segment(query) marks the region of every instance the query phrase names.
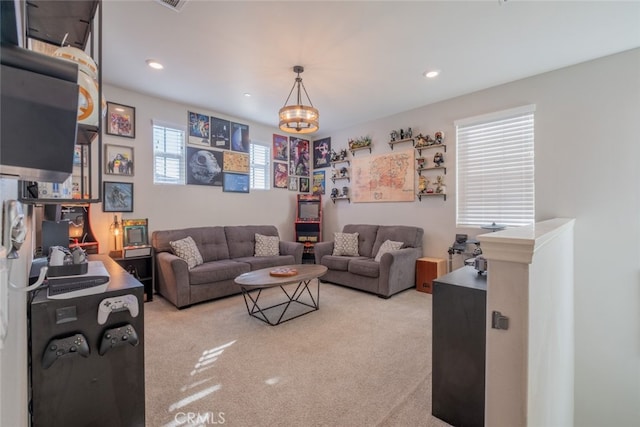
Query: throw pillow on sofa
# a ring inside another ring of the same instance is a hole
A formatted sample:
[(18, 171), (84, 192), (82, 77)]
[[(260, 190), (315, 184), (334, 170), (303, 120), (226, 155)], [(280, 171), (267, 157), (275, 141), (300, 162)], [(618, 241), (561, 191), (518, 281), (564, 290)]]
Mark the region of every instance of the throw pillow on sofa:
[(186, 261), (188, 265), (188, 269), (191, 269), (198, 265), (203, 264), (203, 259), (199, 251), (195, 242), (191, 236), (175, 241), (170, 241), (170, 245), (175, 255), (181, 258)]
[(359, 256), (358, 247), (358, 239), (359, 233), (350, 233), (334, 232), (334, 247), (332, 255), (337, 256)]
[(388, 252), (389, 252), (401, 249), (403, 242), (399, 242), (388, 240), (386, 240), (380, 247), (377, 254), (376, 255), (374, 260), (377, 262), (380, 262), (382, 255)]
[(267, 236), (255, 233), (255, 256), (279, 256), (279, 236)]

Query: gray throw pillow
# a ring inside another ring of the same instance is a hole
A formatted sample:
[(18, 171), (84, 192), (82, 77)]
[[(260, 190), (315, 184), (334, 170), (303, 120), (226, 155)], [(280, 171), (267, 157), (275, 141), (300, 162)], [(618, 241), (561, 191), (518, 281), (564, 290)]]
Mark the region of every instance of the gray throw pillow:
[(255, 251), (254, 256), (279, 256), (279, 236), (267, 236), (255, 233)]
[(332, 255), (337, 256), (359, 256), (358, 243), (358, 239), (359, 233), (350, 233), (334, 232), (334, 247)]
[(378, 263), (381, 259), (383, 254), (393, 251), (401, 249), (403, 242), (399, 242), (388, 240), (386, 240), (380, 247), (377, 254), (376, 255), (374, 260)]
[(175, 255), (181, 258), (186, 261), (189, 269), (191, 269), (198, 265), (203, 264), (203, 259), (199, 251), (195, 242), (191, 236), (175, 241), (171, 241), (170, 245)]

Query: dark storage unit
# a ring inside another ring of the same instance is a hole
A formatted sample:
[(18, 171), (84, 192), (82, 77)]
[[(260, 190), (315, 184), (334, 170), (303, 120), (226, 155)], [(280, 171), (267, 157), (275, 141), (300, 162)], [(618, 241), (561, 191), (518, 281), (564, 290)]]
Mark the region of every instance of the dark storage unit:
[(466, 266), (433, 281), (433, 316), (432, 415), (456, 427), (484, 426), (485, 387), (486, 313), (486, 276), (478, 274), (474, 267)]
[[(102, 261), (110, 274), (110, 285), (104, 293), (66, 299), (48, 299), (46, 288), (35, 291), (28, 307), (29, 351), (30, 413), (32, 426), (59, 427), (79, 426), (106, 427), (145, 427), (144, 324), (143, 286), (107, 256), (98, 255), (90, 258)], [(137, 302), (138, 314), (134, 317), (128, 309), (110, 313), (103, 325), (98, 322), (99, 305), (106, 298), (120, 297), (132, 294)], [(126, 343), (121, 339), (112, 346), (105, 347), (105, 337), (108, 331), (128, 328), (136, 333), (137, 337), (130, 334)], [(54, 356), (55, 351), (62, 351), (59, 357)]]

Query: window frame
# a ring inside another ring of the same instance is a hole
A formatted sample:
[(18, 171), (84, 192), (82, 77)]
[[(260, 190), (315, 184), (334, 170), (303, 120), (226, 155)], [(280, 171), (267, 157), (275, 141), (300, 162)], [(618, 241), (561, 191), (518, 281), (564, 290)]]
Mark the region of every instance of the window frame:
[[(251, 142), (249, 151), (250, 159), (250, 190), (271, 190), (271, 166), (272, 162), (271, 155), (271, 149), (270, 145), (257, 142)], [(264, 157), (265, 161), (263, 165), (255, 162), (255, 153), (256, 147), (260, 147), (261, 150), (264, 150)], [(263, 186), (256, 187), (256, 170), (260, 171), (264, 171), (264, 181)]]

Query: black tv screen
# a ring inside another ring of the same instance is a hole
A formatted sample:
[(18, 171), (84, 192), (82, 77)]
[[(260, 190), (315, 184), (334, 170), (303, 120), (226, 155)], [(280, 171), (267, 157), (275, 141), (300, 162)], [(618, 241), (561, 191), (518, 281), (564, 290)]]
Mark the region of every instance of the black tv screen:
[(299, 209), (298, 211), (299, 219), (312, 220), (319, 220), (320, 206), (318, 202), (299, 202)]

